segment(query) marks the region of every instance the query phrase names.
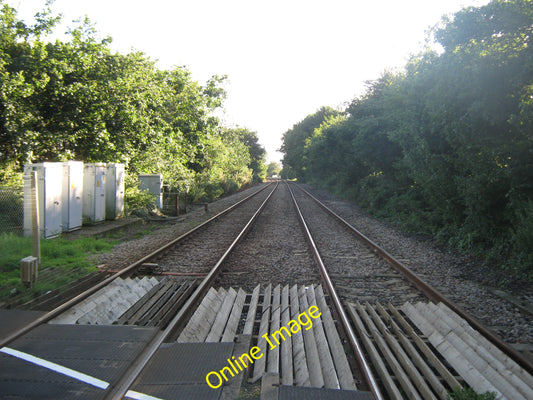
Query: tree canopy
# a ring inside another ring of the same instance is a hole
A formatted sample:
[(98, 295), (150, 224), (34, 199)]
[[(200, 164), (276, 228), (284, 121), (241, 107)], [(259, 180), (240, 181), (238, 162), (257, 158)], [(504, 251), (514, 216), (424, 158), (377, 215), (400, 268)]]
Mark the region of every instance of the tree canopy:
[(270, 162), (267, 166), (267, 175), (268, 177), (279, 176), (281, 172), (282, 168), (281, 164), (277, 162)]
[[(285, 133), (282, 149), (284, 153), (283, 167), (300, 179), (323, 186), (356, 200), (379, 216), (401, 222), (407, 229), (434, 233), (442, 240), (465, 250), (479, 253), (533, 275), (533, 4), (531, 0), (494, 0), (484, 6), (465, 8), (452, 16), (444, 17), (431, 33), (433, 40), (442, 47), (442, 51), (428, 49), (410, 59), (402, 72), (385, 72), (377, 81), (369, 82), (367, 92), (351, 102), (341, 115), (326, 118), (295, 135), (297, 125)], [(317, 113), (305, 118), (311, 122)]]
[(110, 49), (111, 38), (100, 38), (90, 21), (86, 19), (70, 29), (68, 42), (46, 39), (60, 20), (47, 9), (37, 14), (34, 26), (18, 20), (14, 9), (0, 0), (0, 169), (19, 168), (30, 162), (76, 160), (91, 162), (124, 162), (130, 173), (163, 173), (165, 181), (177, 189), (191, 188), (197, 197), (210, 198), (230, 189), (234, 190), (251, 181), (261, 181), (265, 174), (264, 150), (258, 142), (257, 133), (243, 128), (228, 129), (221, 124), (214, 112), (223, 105), (225, 76), (213, 76), (204, 86), (193, 80), (189, 70), (182, 66), (160, 71), (151, 59), (139, 51), (126, 54), (113, 53)]

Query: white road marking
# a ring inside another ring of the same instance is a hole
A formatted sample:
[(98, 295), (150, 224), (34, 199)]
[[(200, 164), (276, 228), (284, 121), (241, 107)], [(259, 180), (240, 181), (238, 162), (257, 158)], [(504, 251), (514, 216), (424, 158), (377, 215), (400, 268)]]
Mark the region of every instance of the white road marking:
[[(88, 375), (60, 365), (23, 352), (7, 347), (2, 347), (0, 351), (1, 352), (34, 364), (51, 370), (58, 373), (68, 376), (80, 381), (104, 390), (109, 386), (109, 383)], [(126, 393), (126, 397), (136, 400), (164, 400), (159, 398), (130, 390)]]

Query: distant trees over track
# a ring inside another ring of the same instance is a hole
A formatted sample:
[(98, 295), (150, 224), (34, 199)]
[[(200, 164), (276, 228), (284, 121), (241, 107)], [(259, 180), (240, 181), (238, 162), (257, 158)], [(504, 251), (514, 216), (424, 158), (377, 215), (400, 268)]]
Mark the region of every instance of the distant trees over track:
[(283, 136), (283, 176), (316, 184), (355, 200), (378, 216), (398, 222), (411, 231), (434, 233), (440, 240), (467, 251), (483, 255), (507, 268), (517, 269), (533, 278), (533, 4), (530, 0), (494, 0), (485, 6), (465, 8), (451, 17), (446, 17), (432, 30), (432, 38), (442, 47), (442, 51), (427, 50), (411, 58), (401, 73), (385, 72), (380, 79), (369, 83), (366, 94), (353, 100), (342, 113), (324, 108), (297, 124)]

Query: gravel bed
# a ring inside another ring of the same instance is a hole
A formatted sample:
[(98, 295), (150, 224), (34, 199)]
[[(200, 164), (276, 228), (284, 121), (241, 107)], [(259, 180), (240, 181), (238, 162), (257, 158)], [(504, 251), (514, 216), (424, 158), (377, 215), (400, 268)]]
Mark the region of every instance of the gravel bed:
[(156, 257), (151, 261), (159, 265), (164, 272), (181, 273), (208, 273), (246, 225), (249, 220), (271, 192), (272, 188), (268, 188), (225, 215), (219, 218), (211, 224), (182, 241), (174, 245)]
[(533, 299), (533, 288), (530, 282), (524, 282), (497, 267), (488, 265), (468, 255), (461, 255), (438, 244), (427, 236), (409, 234), (385, 222), (377, 220), (351, 202), (338, 200), (327, 192), (316, 190), (306, 185), (302, 185), (347, 221), (398, 259), (447, 297), (460, 305), (509, 343), (526, 343), (533, 344), (533, 318), (529, 313), (522, 311), (512, 303), (490, 293), (486, 286), (497, 287), (503, 282), (509, 283), (504, 290), (519, 299)]
[(102, 254), (98, 256), (98, 263), (105, 264), (106, 268), (113, 270), (124, 268), (147, 254), (154, 251), (175, 238), (183, 234), (235, 203), (258, 190), (266, 184), (261, 184), (229, 196), (223, 198), (215, 202), (209, 204), (208, 213), (205, 213), (203, 208), (190, 212), (176, 219), (166, 223), (160, 222), (153, 222), (149, 224), (152, 226), (156, 224), (155, 230), (149, 234), (140, 238), (130, 239), (142, 229), (142, 227), (132, 227), (130, 234), (126, 234), (124, 241), (113, 248), (111, 252)]
[[(223, 275), (215, 282), (215, 286), (230, 287), (241, 287), (250, 293), (257, 284), (287, 285), (319, 283), (320, 276), (301, 228), (286, 184), (281, 183), (251, 229), (230, 255), (223, 266)], [(224, 274), (224, 272), (231, 272), (231, 274)]]
[(358, 302), (368, 301), (372, 303), (378, 301), (382, 304), (391, 303), (397, 307), (408, 301), (414, 302), (426, 300), (422, 294), (412, 284), (380, 257), (376, 255), (365, 246), (344, 227), (321, 209), (312, 199), (293, 185), (294, 194), (326, 267), (335, 285), (339, 296), (343, 301)]

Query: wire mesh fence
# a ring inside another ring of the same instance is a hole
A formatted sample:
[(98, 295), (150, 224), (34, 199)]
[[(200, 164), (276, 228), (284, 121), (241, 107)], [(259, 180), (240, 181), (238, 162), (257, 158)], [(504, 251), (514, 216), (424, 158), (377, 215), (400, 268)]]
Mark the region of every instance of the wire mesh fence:
[(4, 187), (0, 186), (0, 232), (9, 232), (19, 234), (23, 232), (23, 187)]

